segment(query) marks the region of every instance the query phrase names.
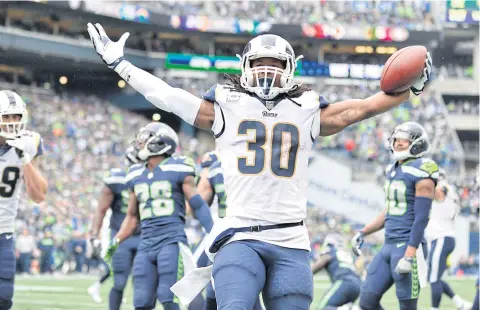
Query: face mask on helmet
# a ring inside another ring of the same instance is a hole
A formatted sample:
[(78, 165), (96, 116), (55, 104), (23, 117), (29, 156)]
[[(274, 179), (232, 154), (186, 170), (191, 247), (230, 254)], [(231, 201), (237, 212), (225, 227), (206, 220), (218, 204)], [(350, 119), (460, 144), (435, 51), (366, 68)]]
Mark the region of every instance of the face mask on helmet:
[[(294, 79), (294, 73), (299, 59), (303, 58), (303, 56), (296, 58), (290, 44), (284, 39), (275, 35), (260, 35), (249, 42), (245, 48), (242, 56), (236, 55), (240, 58), (242, 74), (240, 80), (241, 86), (248, 91), (255, 93), (259, 97), (266, 100), (271, 100), (281, 93), (285, 93), (289, 91), (295, 86)], [(284, 69), (269, 65), (252, 67), (252, 61), (263, 58), (273, 58), (281, 61), (285, 64)], [(279, 85), (275, 84), (277, 80)]]
[(149, 157), (162, 155), (169, 156), (173, 155), (178, 144), (178, 138), (175, 132), (171, 128), (164, 124), (158, 123), (152, 123), (151, 122), (152, 126), (148, 125), (141, 131), (137, 137), (136, 142), (136, 148), (139, 150), (138, 155), (139, 160), (148, 160)]
[[(396, 128), (392, 135), (390, 139), (390, 148), (393, 154), (393, 157), (395, 161), (404, 160), (410, 158), (417, 158), (421, 157), (428, 152), (429, 144), (428, 137), (422, 127), (419, 124), (415, 133), (407, 128), (409, 127), (404, 125)], [(395, 139), (402, 139), (410, 141), (408, 147), (404, 150), (399, 151), (395, 150)]]
[(138, 157), (138, 150), (136, 147), (135, 141), (134, 140), (128, 148), (127, 148), (125, 156), (125, 165), (130, 166), (134, 164), (136, 164), (140, 162), (140, 160)]
[(26, 125), (28, 117), (26, 106), (24, 102), (19, 95), (14, 92), (10, 91), (0, 91), (0, 135), (8, 139), (13, 139), (21, 135), (24, 130), (26, 129)]

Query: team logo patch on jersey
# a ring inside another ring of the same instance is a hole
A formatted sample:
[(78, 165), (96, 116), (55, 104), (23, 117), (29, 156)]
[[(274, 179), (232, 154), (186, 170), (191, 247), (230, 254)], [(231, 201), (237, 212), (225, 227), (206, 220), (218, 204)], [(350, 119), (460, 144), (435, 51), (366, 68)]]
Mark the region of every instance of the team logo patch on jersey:
[(279, 115), (276, 113), (267, 111), (263, 111), (262, 114), (263, 117), (276, 117)]
[(226, 99), (226, 103), (238, 103), (240, 99), (240, 95), (238, 94), (229, 94)]
[(432, 161), (426, 161), (428, 162), (424, 162), (420, 167), (420, 169), (430, 174), (431, 176), (434, 172), (438, 171), (438, 167), (436, 163)]
[(272, 108), (274, 107), (276, 102), (274, 101), (265, 101), (265, 105), (268, 110), (274, 109)]

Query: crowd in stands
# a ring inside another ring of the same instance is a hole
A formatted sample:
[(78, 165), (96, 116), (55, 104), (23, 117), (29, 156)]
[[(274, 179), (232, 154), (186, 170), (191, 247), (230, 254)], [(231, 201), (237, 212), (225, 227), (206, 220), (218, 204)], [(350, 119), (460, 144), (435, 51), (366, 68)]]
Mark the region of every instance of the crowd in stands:
[(442, 65), (438, 68), (435, 69), (435, 74), (437, 78), (441, 79), (450, 78), (473, 79), (474, 67), (471, 65), (462, 65), (458, 64), (448, 63), (449, 64)]
[(469, 97), (467, 98), (458, 97), (458, 99), (453, 98), (445, 102), (447, 106), (449, 113), (459, 114), (474, 115), (478, 115), (479, 111), (479, 101), (478, 97), (474, 98)]
[(294, 24), (331, 22), (349, 24), (394, 26), (402, 26), (415, 29), (430, 29), (439, 23), (432, 14), (432, 6), (436, 5), (434, 1), (414, 1), (410, 0), (402, 1), (385, 0), (367, 1), (291, 1), (228, 1), (202, 2), (185, 0), (187, 1), (147, 1), (135, 2), (155, 12), (172, 15), (201, 15), (216, 18), (234, 18), (263, 21), (282, 24)]
[[(88, 267), (86, 256), (89, 226), (92, 221), (92, 214), (96, 207), (104, 173), (108, 168), (123, 166), (123, 152), (134, 136), (133, 128), (139, 128), (149, 120), (130, 112), (122, 110), (95, 96), (73, 96), (59, 95), (46, 91), (34, 91), (28, 87), (17, 90), (28, 104), (30, 115), (29, 128), (43, 134), (45, 154), (40, 158), (39, 166), (49, 181), (49, 193), (44, 203), (36, 204), (23, 197), (17, 221), (17, 235), (34, 236), (36, 246), (25, 240), (26, 246), (18, 249), (19, 266), (25, 266), (25, 250), (38, 258), (30, 265), (41, 271), (64, 268), (79, 272)], [(363, 162), (369, 161), (381, 168), (389, 159), (387, 141), (395, 125), (403, 121), (414, 120), (423, 124), (429, 133), (437, 161), (444, 167), (455, 167), (455, 159), (450, 156), (454, 150), (449, 129), (444, 119), (444, 115), (434, 96), (427, 92), (419, 98), (415, 98), (390, 112), (353, 126), (335, 136), (319, 139), (314, 149)], [(319, 210), (310, 220), (313, 224), (310, 233), (313, 239), (332, 231), (340, 232), (348, 237), (356, 226), (342, 217)], [(349, 98), (363, 98), (377, 90), (362, 86), (326, 86), (320, 92), (332, 103)], [(478, 182), (457, 184), (462, 205), (473, 209), (468, 214), (478, 214)], [(199, 137), (191, 138), (188, 134), (180, 133), (180, 151), (197, 159), (207, 150)], [(202, 79), (170, 78), (166, 82), (175, 87), (182, 87), (199, 96), (211, 86)], [(190, 241), (195, 244), (201, 237), (195, 220), (188, 228)], [(378, 239), (367, 243), (367, 253), (374, 253), (378, 246)], [(71, 266), (64, 261), (74, 262)], [(45, 257), (50, 257), (46, 264)]]

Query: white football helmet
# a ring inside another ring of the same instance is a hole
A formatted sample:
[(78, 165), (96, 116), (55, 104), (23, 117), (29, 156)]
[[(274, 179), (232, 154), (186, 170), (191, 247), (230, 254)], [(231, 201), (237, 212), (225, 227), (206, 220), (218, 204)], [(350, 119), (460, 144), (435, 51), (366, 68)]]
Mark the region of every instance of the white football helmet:
[[(244, 49), (242, 56), (237, 55), (241, 61), (241, 75), (240, 82), (242, 87), (248, 91), (255, 93), (259, 97), (266, 100), (271, 100), (281, 93), (285, 93), (291, 90), (295, 86), (294, 79), (294, 75), (297, 65), (297, 61), (304, 56), (296, 57), (292, 47), (286, 40), (279, 36), (270, 34), (266, 34), (257, 36), (248, 43)], [(274, 58), (285, 62), (285, 70), (271, 66), (263, 66), (252, 68), (250, 63), (254, 60), (261, 58)], [(280, 78), (280, 87), (274, 87), (274, 83), (278, 75)], [(269, 77), (266, 76), (269, 72)]]
[[(26, 129), (26, 125), (28, 118), (28, 114), (25, 103), (21, 97), (16, 93), (12, 91), (8, 90), (2, 90), (0, 93), (0, 135), (8, 139), (13, 139), (21, 135), (22, 132)], [(15, 122), (11, 122), (6, 120), (7, 115), (20, 115), (20, 120)]]

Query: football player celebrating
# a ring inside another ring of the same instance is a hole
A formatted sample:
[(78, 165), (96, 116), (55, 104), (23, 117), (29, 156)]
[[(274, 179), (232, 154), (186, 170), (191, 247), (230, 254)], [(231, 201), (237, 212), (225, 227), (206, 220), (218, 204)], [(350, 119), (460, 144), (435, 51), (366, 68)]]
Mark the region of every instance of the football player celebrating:
[[(125, 180), (128, 167), (139, 162), (137, 155), (138, 152), (132, 144), (126, 151), (125, 163), (127, 168), (123, 169), (119, 168), (110, 169), (103, 180), (105, 185), (102, 190), (98, 207), (96, 211), (92, 227), (91, 238), (95, 256), (99, 256), (101, 240), (98, 239), (107, 210), (111, 209), (110, 223), (111, 239), (117, 234), (126, 215), (128, 206), (129, 194)], [(101, 302), (100, 293), (100, 286), (110, 276), (110, 267), (113, 269), (114, 283), (109, 295), (109, 310), (119, 310), (123, 299), (123, 293), (130, 273), (132, 269), (134, 259), (140, 239), (140, 227), (137, 227), (133, 235), (119, 246), (112, 258), (112, 266), (107, 267), (106, 271), (99, 280), (89, 287), (88, 291), (92, 298), (96, 302)]]
[[(101, 25), (89, 23), (87, 27), (94, 46), (103, 61), (153, 104), (162, 110), (174, 113), (190, 124), (213, 132), (222, 162), (227, 199), (228, 215), (216, 223), (212, 237), (214, 241), (208, 249), (213, 261), (213, 279), (218, 309), (251, 309), (262, 291), (266, 308), (278, 310), (296, 308), (308, 310), (313, 294), (313, 280), (309, 260), (310, 241), (303, 221), (306, 216), (307, 167), (310, 151), (317, 136), (333, 135), (348, 126), (396, 107), (409, 98), (410, 90), (391, 95), (381, 92), (366, 99), (344, 101), (331, 105), (323, 96), (294, 82), (294, 73), (299, 59), (288, 42), (279, 36), (267, 34), (258, 36), (249, 42), (240, 57), (241, 77), (232, 77), (229, 85), (215, 85), (201, 99), (184, 90), (170, 86), (162, 80), (136, 67), (125, 59), (123, 49), (129, 34), (125, 33), (116, 43), (110, 40)], [(421, 77), (413, 83), (412, 90), (415, 94), (421, 93), (430, 75), (430, 56), (425, 59), (426, 67)], [(184, 302), (188, 302), (193, 292), (190, 288), (176, 293)]]
[(172, 157), (178, 144), (177, 134), (167, 125), (154, 122), (142, 128), (136, 140), (139, 159), (147, 162), (133, 165), (129, 168), (126, 178), (126, 183), (129, 190), (129, 200), (127, 214), (106, 255), (106, 261), (110, 261), (115, 252), (129, 236), (135, 232), (140, 220), (141, 230), (141, 238), (137, 253), (134, 260), (133, 272), (134, 294), (134, 309), (153, 309), (157, 298), (161, 302), (165, 310), (175, 310), (179, 308), (170, 287), (183, 276), (185, 256), (181, 254), (188, 249), (185, 231), (185, 199), (188, 201), (196, 217), (207, 231), (211, 230), (213, 223), (208, 207), (197, 193), (195, 185), (195, 166), (193, 160), (187, 157)]
[(396, 127), (391, 137), (390, 144), (395, 162), (387, 167), (386, 172), (387, 180), (385, 186), (386, 208), (377, 218), (367, 225), (353, 237), (352, 244), (355, 254), (360, 255), (360, 248), (363, 242), (363, 237), (385, 227), (385, 243), (368, 267), (367, 276), (363, 284), (360, 299), (360, 307), (365, 310), (372, 310), (383, 309), (380, 304), (381, 297), (395, 282), (397, 297), (402, 310), (416, 310), (420, 287), (420, 280), (426, 282), (426, 273), (422, 276), (417, 267), (422, 263), (426, 270), (425, 256), (426, 252), (426, 244), (422, 244), (424, 232), (427, 225), (438, 175), (438, 165), (433, 161), (423, 157), (428, 151), (429, 143), (427, 135), (422, 126), (414, 122), (406, 122)]
[(36, 157), (42, 155), (43, 151), (42, 139), (38, 133), (26, 130), (28, 115), (25, 103), (17, 93), (3, 89), (0, 93), (0, 156), (1, 160), (0, 167), (0, 256), (0, 310), (7, 310), (11, 308), (14, 289), (14, 277), (16, 269), (16, 261), (13, 241), (14, 223), (17, 212), (20, 195), (20, 190), (23, 180), (29, 198), (38, 203), (44, 201), (48, 185), (46, 180), (36, 166)]

